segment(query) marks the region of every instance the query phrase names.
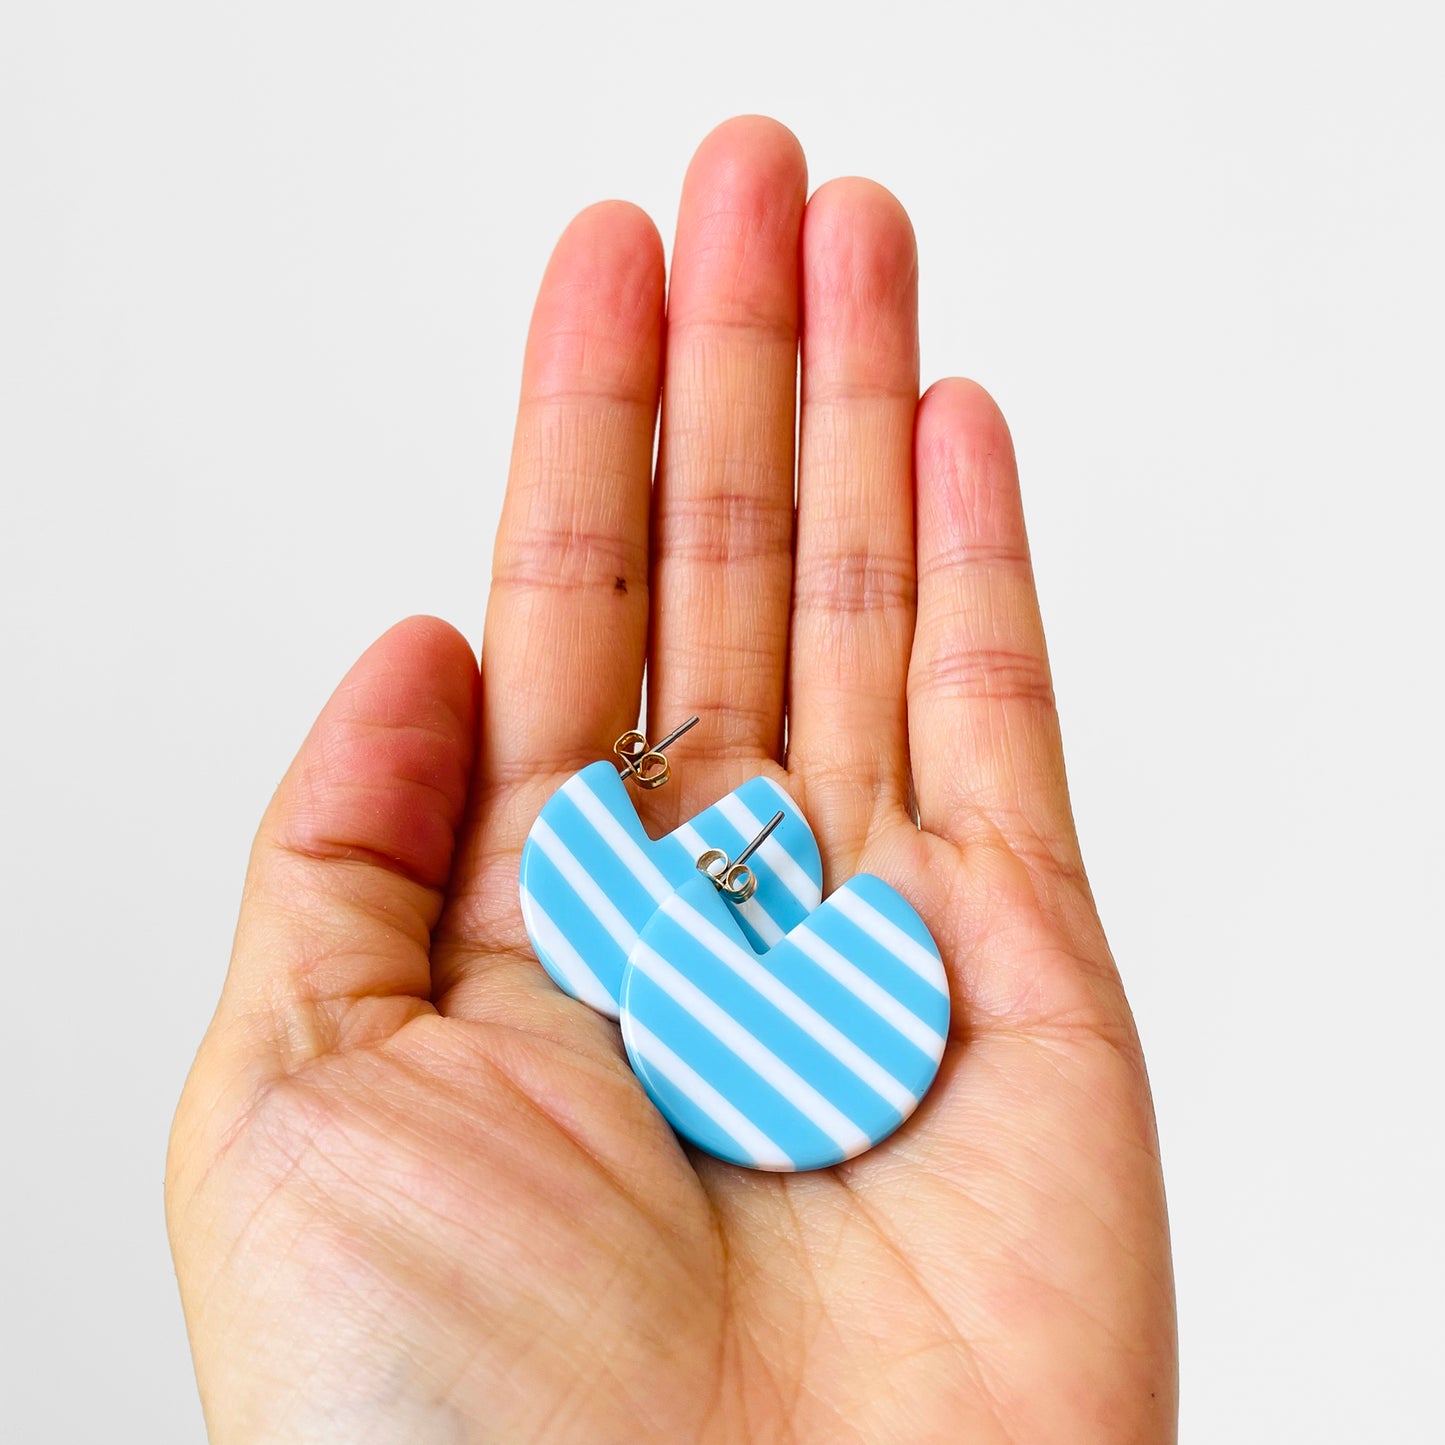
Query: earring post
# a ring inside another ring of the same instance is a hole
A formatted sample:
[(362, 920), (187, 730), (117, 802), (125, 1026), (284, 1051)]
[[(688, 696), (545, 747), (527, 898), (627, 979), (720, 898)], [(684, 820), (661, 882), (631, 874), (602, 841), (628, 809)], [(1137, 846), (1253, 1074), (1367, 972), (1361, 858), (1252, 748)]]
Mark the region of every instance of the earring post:
[(732, 868), (744, 863), (752, 855), (783, 821), (786, 814), (780, 810), (767, 822), (758, 834), (737, 856), (733, 861)]
[(649, 751), (662, 752), (681, 737), (693, 727), (697, 725), (700, 720), (699, 716), (693, 716), (654, 745)]

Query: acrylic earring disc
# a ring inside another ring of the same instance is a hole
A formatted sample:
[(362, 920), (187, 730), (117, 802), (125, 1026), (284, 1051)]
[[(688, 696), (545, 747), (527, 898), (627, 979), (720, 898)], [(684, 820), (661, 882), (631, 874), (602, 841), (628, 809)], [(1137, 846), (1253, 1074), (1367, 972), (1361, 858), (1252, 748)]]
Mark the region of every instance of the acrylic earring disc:
[(937, 947), (916, 911), (897, 891), (876, 877), (861, 874), (844, 885), (761, 956), (741, 937), (716, 889), (706, 879), (691, 880), (664, 901), (638, 936), (622, 980), (619, 1016), (631, 1065), (656, 1105), (678, 1133), (717, 1157), (748, 1167), (784, 1171), (825, 1167), (855, 1156), (887, 1137), (912, 1113), (936, 1076), (948, 1031), (950, 1008), (946, 976)]

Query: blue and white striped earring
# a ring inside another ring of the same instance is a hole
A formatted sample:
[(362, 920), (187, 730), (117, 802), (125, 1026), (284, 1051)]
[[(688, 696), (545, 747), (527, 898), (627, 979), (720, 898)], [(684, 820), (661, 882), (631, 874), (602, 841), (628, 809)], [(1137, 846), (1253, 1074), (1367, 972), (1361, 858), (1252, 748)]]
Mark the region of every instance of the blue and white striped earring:
[(821, 858), (810, 827), (788, 795), (767, 777), (755, 777), (667, 836), (654, 840), (645, 831), (625, 785), (629, 779), (646, 790), (664, 785), (671, 775), (666, 750), (698, 722), (695, 716), (653, 745), (638, 731), (627, 732), (613, 744), (618, 766), (599, 760), (573, 775), (543, 806), (524, 843), (520, 871), (520, 901), (525, 926), (539, 961), (562, 990), (615, 1019), (627, 957), (654, 911), (694, 875), (697, 858), (715, 852), (724, 857), (763, 829), (762, 818), (779, 814), (747, 871), (753, 885), (724, 905), (740, 935), (755, 949), (769, 949), (817, 907), (821, 897)]
[(738, 926), (732, 904), (756, 882), (745, 859), (782, 819), (776, 816), (735, 863), (708, 853), (699, 857), (695, 875), (663, 898), (631, 948), (620, 991), (620, 1026), (630, 1062), (649, 1095), (676, 1132), (720, 1159), (757, 1169), (789, 1171), (826, 1167), (853, 1158), (888, 1136), (912, 1113), (938, 1073), (951, 1015), (947, 981), (937, 946), (917, 912), (896, 890), (874, 875), (855, 875), (761, 955)]

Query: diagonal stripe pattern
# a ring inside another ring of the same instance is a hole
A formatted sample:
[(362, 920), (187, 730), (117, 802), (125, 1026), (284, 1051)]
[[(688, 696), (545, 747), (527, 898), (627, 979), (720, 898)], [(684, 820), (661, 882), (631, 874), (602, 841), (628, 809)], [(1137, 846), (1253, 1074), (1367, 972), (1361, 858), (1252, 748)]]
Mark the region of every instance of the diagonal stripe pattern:
[(710, 848), (720, 848), (731, 858), (781, 809), (785, 819), (748, 862), (758, 879), (755, 895), (741, 906), (718, 901), (753, 950), (770, 949), (817, 907), (821, 896), (821, 859), (810, 827), (788, 795), (769, 778), (755, 777), (665, 838), (654, 840), (644, 830), (626, 785), (612, 764), (598, 761), (573, 776), (546, 802), (528, 835), (521, 858), (520, 897), (525, 926), (539, 961), (563, 990), (615, 1019), (624, 966), (639, 933), (656, 910), (696, 875), (696, 859)]
[(632, 1065), (651, 1097), (678, 1133), (720, 1158), (756, 1169), (791, 1170), (825, 1167), (855, 1156), (890, 1134), (911, 1114), (937, 1074), (948, 1030), (950, 1007), (946, 976), (935, 942), (911, 904), (880, 878), (856, 875), (762, 955), (754, 950), (712, 884), (696, 877), (662, 900), (630, 951), (620, 996), (622, 1033)]

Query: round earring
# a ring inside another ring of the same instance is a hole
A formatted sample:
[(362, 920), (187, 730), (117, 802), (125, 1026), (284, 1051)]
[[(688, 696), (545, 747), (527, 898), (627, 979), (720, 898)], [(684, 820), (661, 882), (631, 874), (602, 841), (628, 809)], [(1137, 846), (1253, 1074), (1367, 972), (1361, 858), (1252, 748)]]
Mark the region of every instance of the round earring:
[(761, 1170), (794, 1171), (826, 1167), (857, 1156), (891, 1134), (916, 1108), (938, 1073), (950, 1025), (949, 985), (938, 947), (919, 914), (897, 890), (871, 874), (850, 878), (763, 954), (742, 935), (734, 902), (755, 886), (747, 860), (779, 821), (776, 816), (735, 859), (715, 848), (698, 857), (695, 874), (658, 905), (629, 954), (619, 994), (621, 1029), (630, 1064), (654, 1103), (679, 1135), (724, 1161)]

